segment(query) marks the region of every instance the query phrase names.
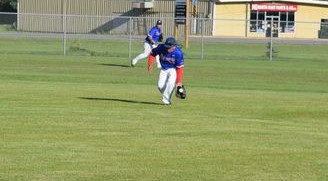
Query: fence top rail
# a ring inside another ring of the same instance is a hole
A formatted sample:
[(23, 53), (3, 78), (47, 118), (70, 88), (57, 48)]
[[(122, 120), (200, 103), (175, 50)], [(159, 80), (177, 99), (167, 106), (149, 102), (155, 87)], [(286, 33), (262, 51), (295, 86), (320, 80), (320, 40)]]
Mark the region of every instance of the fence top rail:
[[(159, 17), (144, 17), (130, 16), (110, 15), (105, 16), (103, 15), (85, 15), (65, 14), (51, 14), (31, 13), (22, 13), (4, 12), (0, 12), (0, 15), (17, 15), (22, 16), (20, 15), (31, 16), (45, 16), (66, 17), (70, 17), (89, 18), (113, 18), (132, 19), (136, 18), (141, 19), (158, 19)], [(190, 18), (190, 20), (196, 20), (194, 19), (207, 21), (209, 20), (216, 21), (252, 21), (249, 19), (242, 19), (222, 18), (217, 18), (213, 19), (209, 18)], [(295, 23), (310, 24), (318, 24), (327, 25), (328, 23), (328, 22), (322, 22), (316, 21), (318, 22), (310, 21), (294, 21)], [(161, 20), (162, 19), (174, 19), (174, 17), (160, 17)], [(186, 19), (184, 18), (179, 18), (182, 19)], [(281, 21), (284, 22), (286, 21)]]
[[(247, 38), (225, 37), (217, 37), (215, 36), (213, 37), (189, 36), (190, 41), (197, 42), (203, 41), (209, 43), (267, 43), (269, 38)], [(71, 34), (67, 33), (65, 38), (70, 39), (79, 39), (102, 40), (111, 40), (109, 39), (118, 40), (124, 40), (128, 39), (135, 40), (143, 40), (145, 36), (137, 35), (132, 36), (128, 35), (116, 35), (84, 34)], [(42, 39), (44, 38), (48, 38), (63, 39), (63, 33), (39, 33), (25, 32), (27, 33), (22, 32), (2, 33), (0, 31), (0, 38), (38, 38)], [(303, 44), (324, 45), (328, 45), (328, 39), (297, 39), (299, 38), (289, 39), (278, 38), (273, 40), (275, 43), (294, 44)]]

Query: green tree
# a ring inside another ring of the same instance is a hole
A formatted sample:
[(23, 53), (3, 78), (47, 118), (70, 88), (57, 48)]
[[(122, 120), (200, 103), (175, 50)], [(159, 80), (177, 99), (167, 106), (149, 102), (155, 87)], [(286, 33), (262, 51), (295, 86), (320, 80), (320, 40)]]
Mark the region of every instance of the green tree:
[(0, 12), (17, 12), (17, 0), (0, 0)]

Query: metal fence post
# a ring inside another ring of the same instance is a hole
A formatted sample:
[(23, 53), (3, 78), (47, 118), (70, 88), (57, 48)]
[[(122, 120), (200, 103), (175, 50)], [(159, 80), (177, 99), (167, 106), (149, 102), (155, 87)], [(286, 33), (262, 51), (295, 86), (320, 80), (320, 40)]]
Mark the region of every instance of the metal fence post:
[(273, 15), (271, 18), (270, 33), (270, 61), (272, 61), (273, 57)]
[(205, 59), (204, 58), (204, 29), (203, 31), (204, 25), (204, 19), (201, 19), (201, 60)]
[(129, 51), (128, 49), (129, 53), (129, 59), (131, 59), (131, 55), (132, 45), (132, 17), (130, 17), (129, 20)]
[(63, 20), (63, 55), (66, 56), (66, 47), (67, 33), (67, 29), (66, 24), (67, 26), (67, 21), (66, 6), (66, 1), (64, 1), (63, 8), (63, 16), (62, 14)]

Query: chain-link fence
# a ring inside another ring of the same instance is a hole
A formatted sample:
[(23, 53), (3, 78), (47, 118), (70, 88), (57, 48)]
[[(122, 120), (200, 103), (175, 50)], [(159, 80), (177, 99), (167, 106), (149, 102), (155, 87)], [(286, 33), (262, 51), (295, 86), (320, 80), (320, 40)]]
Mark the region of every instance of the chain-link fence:
[[(143, 41), (148, 30), (153, 26), (157, 19), (162, 19), (163, 23), (163, 30), (165, 37), (176, 35), (179, 42), (184, 50), (186, 58), (199, 59), (216, 59), (220, 60), (247, 59), (252, 59), (265, 60), (270, 58), (277, 59), (326, 59), (328, 54), (326, 50), (328, 46), (328, 22), (296, 22), (294, 27), (287, 29), (278, 26), (274, 27), (274, 21), (268, 22), (267, 26), (255, 29), (250, 21), (231, 19), (223, 19), (191, 18), (189, 23), (190, 25), (188, 32), (189, 39), (189, 46), (187, 50), (185, 46), (185, 28), (183, 25), (175, 26), (173, 18), (155, 18), (112, 16), (92, 16), (72, 15), (28, 14), (0, 13), (0, 52), (3, 54), (36, 54), (102, 56), (107, 57), (122, 57), (130, 59), (143, 51)], [(302, 38), (301, 33), (309, 38)]]

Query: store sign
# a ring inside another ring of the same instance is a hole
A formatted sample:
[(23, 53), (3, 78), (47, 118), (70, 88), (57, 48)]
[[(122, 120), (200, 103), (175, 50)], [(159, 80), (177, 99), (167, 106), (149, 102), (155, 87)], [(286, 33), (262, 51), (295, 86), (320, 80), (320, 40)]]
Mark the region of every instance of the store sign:
[(280, 11), (285, 12), (296, 12), (297, 10), (297, 5), (293, 4), (266, 4), (263, 3), (259, 4), (252, 4), (251, 6), (251, 10), (258, 11), (273, 11), (278, 12)]
[(176, 24), (186, 24), (186, 10), (187, 6), (186, 4), (186, 0), (176, 0), (175, 13), (175, 20)]

